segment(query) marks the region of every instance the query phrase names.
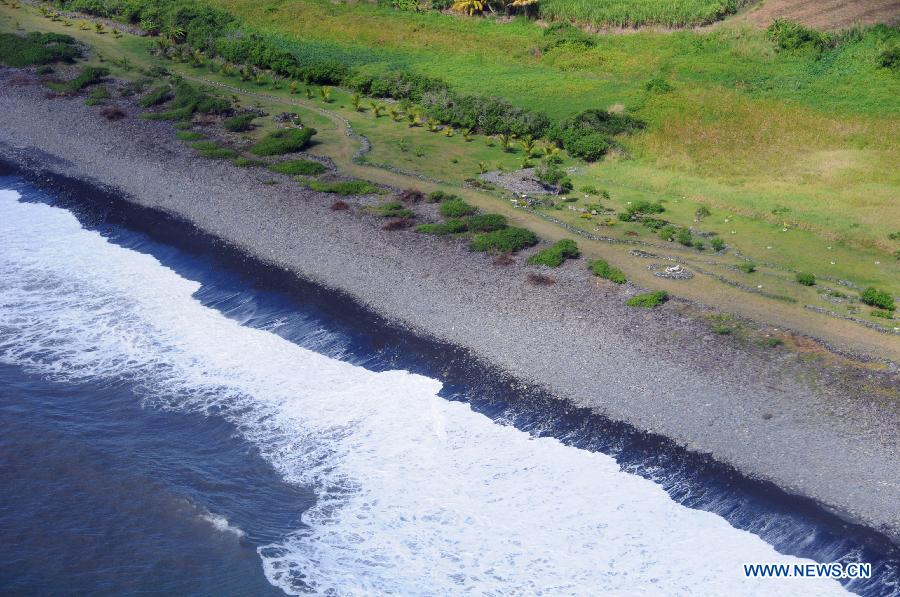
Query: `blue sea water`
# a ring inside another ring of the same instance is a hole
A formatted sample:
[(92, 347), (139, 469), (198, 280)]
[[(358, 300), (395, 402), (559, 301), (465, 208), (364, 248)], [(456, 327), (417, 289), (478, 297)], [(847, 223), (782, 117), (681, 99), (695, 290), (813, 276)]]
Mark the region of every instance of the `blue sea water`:
[(896, 552), (876, 536), (841, 523), (809, 504), (667, 444), (510, 384), (456, 349), (415, 338), (341, 297), (252, 263), (164, 218), (99, 210), (90, 196), (67, 202), (9, 175), (0, 181), (0, 256), (0, 592), (11, 594), (265, 594), (269, 593), (404, 594), (633, 594), (826, 594), (844, 592), (836, 580), (746, 580), (742, 562), (872, 561), (877, 578), (845, 587), (869, 595), (899, 595)]

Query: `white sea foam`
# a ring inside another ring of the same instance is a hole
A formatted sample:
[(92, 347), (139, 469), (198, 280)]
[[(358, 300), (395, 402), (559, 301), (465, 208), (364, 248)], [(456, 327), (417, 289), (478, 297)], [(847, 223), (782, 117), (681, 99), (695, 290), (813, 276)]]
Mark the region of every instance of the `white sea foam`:
[(376, 373), (303, 349), (269, 332), (243, 327), (191, 297), (200, 284), (184, 279), (149, 256), (113, 245), (96, 233), (82, 229), (69, 212), (39, 204), (19, 204), (13, 192), (0, 193), (0, 358), (63, 381), (132, 380), (142, 387), (147, 402), (158, 408), (202, 410), (211, 407), (234, 423), (286, 480), (314, 488), (319, 501), (302, 517), (306, 527), (259, 551), (270, 582), (293, 594), (305, 587), (342, 594), (702, 594), (759, 595), (782, 591), (820, 595), (843, 592), (832, 580), (745, 580), (742, 562), (800, 562), (797, 558), (781, 555), (757, 536), (734, 528), (719, 516), (678, 506), (654, 483), (621, 471), (613, 459), (498, 425), (464, 405), (438, 398), (439, 381), (401, 371)]
[(223, 516), (209, 512), (206, 512), (200, 515), (201, 518), (212, 525), (217, 530), (224, 533), (229, 533), (239, 538), (245, 537), (245, 532), (237, 526), (233, 525)]

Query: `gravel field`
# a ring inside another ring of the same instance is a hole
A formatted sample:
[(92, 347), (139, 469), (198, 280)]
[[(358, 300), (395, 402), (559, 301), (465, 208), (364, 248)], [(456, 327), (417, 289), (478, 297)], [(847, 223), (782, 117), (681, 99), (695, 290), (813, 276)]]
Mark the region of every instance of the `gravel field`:
[[(559, 396), (604, 415), (671, 438), (690, 449), (708, 453), (751, 476), (766, 479), (791, 492), (812, 498), (849, 520), (873, 527), (900, 541), (900, 409), (896, 401), (897, 367), (879, 373), (830, 367), (785, 349), (767, 349), (714, 333), (707, 323), (693, 315), (698, 307), (674, 300), (653, 311), (624, 307), (625, 299), (641, 290), (629, 285), (619, 286), (591, 277), (582, 259), (543, 273), (557, 280), (550, 286), (529, 285), (526, 274), (537, 271), (518, 256), (512, 266), (494, 266), (492, 256), (470, 253), (462, 242), (403, 231), (385, 232), (380, 221), (358, 209), (359, 198), (346, 199), (355, 209), (335, 212), (329, 209), (336, 196), (319, 194), (265, 171), (236, 169), (229, 162), (202, 160), (176, 139), (168, 123), (138, 120), (136, 108), (121, 104), (128, 117), (111, 123), (79, 98), (48, 98), (43, 88), (5, 69), (0, 72), (0, 156), (31, 172), (45, 170), (115, 189), (127, 200), (175, 214), (260, 259), (285, 268), (313, 282), (344, 291), (382, 315), (416, 331), (463, 347), (528, 384), (537, 384)], [(876, 385), (889, 393), (867, 393)]]

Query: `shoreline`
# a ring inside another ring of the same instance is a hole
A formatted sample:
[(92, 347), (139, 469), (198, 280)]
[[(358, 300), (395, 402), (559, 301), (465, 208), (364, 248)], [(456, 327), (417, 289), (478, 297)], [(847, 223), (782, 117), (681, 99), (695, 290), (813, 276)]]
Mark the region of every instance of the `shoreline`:
[[(244, 170), (198, 158), (174, 139), (169, 125), (136, 120), (131, 107), (125, 120), (111, 124), (76, 99), (46, 99), (38, 87), (2, 85), (0, 103), (8, 117), (0, 133), (4, 156), (22, 169), (54, 173), (108, 187), (135, 204), (175, 215), (267, 264), (344, 293), (380, 315), (411, 330), (464, 349), (514, 377), (609, 419), (626, 422), (636, 429), (668, 437), (688, 450), (708, 454), (750, 477), (770, 481), (785, 491), (812, 499), (847, 520), (868, 526), (900, 541), (900, 416), (896, 404), (882, 403), (862, 387), (866, 379), (832, 380), (823, 365), (805, 363), (788, 351), (762, 353), (713, 334), (707, 327), (680, 311), (677, 302), (661, 310), (637, 313), (621, 304), (628, 290), (591, 280), (581, 260), (553, 271), (558, 283), (547, 288), (526, 285), (523, 260), (505, 269), (491, 265), (490, 257), (470, 253), (460, 244), (404, 232), (384, 232), (368, 215), (330, 212), (329, 205), (336, 198), (286, 184), (269, 185)], [(859, 373), (871, 382), (895, 383), (895, 374)]]

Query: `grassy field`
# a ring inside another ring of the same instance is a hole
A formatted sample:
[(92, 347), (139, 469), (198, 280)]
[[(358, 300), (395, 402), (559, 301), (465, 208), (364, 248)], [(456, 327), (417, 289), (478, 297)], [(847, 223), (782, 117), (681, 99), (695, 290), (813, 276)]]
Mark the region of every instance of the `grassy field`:
[(543, 18), (555, 20), (572, 20), (597, 26), (632, 27), (647, 25), (680, 26), (698, 25), (712, 22), (736, 11), (742, 3), (737, 0), (541, 0), (539, 7), (540, 14)]
[[(829, 97), (785, 98), (790, 89), (761, 94), (702, 71), (703, 60), (695, 72), (668, 70), (669, 93), (651, 93), (644, 89), (645, 79), (627, 80), (625, 63), (611, 64), (608, 79), (633, 90), (636, 99), (627, 109), (651, 123), (645, 131), (623, 140), (627, 153), (591, 165), (564, 156), (563, 167), (570, 169), (576, 191), (533, 214), (513, 207), (504, 193), (464, 188), (464, 180), (477, 177), (482, 169), (517, 169), (525, 156), (521, 146), (505, 152), (494, 140), (476, 135), (470, 140), (396, 122), (387, 115), (353, 109), (348, 91), (334, 88), (329, 102), (322, 101), (318, 87), (311, 86), (312, 100), (305, 99), (306, 85), (291, 94), (286, 88), (243, 81), (208, 68), (176, 64), (151, 57), (147, 50), (153, 40), (126, 35), (121, 39), (74, 30), (23, 11), (17, 17), (33, 29), (46, 28), (83, 37), (108, 57), (127, 56), (136, 64), (162, 64), (194, 80), (227, 84), (243, 106), (258, 106), (272, 113), (291, 110), (320, 131), (310, 152), (331, 158), (345, 174), (393, 186), (451, 190), (486, 210), (504, 214), (514, 225), (527, 226), (549, 241), (572, 235), (539, 215), (547, 216), (596, 235), (639, 242), (644, 249), (665, 253), (706, 274), (686, 283), (655, 278), (647, 269), (647, 261), (629, 256), (629, 246), (577, 239), (586, 257), (602, 257), (626, 272), (630, 280), (824, 337), (834, 333), (856, 346), (881, 345), (883, 338), (844, 320), (837, 320), (803, 310), (806, 304), (892, 327), (897, 321), (874, 318), (857, 302), (834, 304), (833, 294), (857, 295), (840, 280), (862, 288), (873, 285), (900, 296), (900, 267), (892, 254), (900, 245), (888, 236), (899, 229), (897, 159), (897, 97), (884, 99), (897, 85), (896, 77), (871, 68), (876, 85), (851, 91), (861, 100), (855, 107), (837, 107), (842, 86)], [(745, 30), (727, 32), (629, 35), (603, 41), (665, 49), (680, 60), (689, 60), (678, 53), (691, 45), (727, 45), (730, 53), (746, 53), (785, 70), (810, 67), (810, 56), (780, 56), (760, 33)], [(664, 218), (676, 224), (718, 234), (730, 248), (723, 254), (667, 243), (640, 223), (616, 221), (615, 215), (638, 201), (661, 201), (665, 208)], [(360, 6), (346, 14), (391, 16), (384, 24), (446, 19), (447, 25), (495, 35), (541, 36), (534, 24), (514, 22), (506, 25), (432, 15), (411, 15)], [(384, 43), (368, 57), (372, 68), (435, 51), (434, 47), (408, 48)], [(876, 42), (864, 39), (859, 47), (844, 48), (847, 77), (861, 77)], [(343, 133), (343, 118), (373, 143), (362, 165), (351, 159), (358, 146)], [(581, 106), (567, 107), (561, 90), (538, 89), (553, 96), (560, 107), (555, 116), (565, 116)], [(813, 287), (800, 286), (794, 278), (797, 271), (814, 273), (820, 283)], [(250, 141), (273, 129), (272, 119), (260, 119), (261, 127), (245, 136)], [(339, 46), (349, 57), (366, 55), (359, 45)], [(315, 2), (289, 4), (291, 10), (327, 8)], [(726, 65), (714, 65), (714, 53), (703, 58), (711, 71), (726, 72)], [(532, 94), (507, 96), (516, 103), (534, 105)], [(594, 216), (577, 211), (599, 203), (606, 211)], [(14, 18), (0, 8), (0, 28), (11, 26)], [(736, 267), (749, 260), (759, 265), (755, 273), (744, 272)], [(313, 43), (338, 48), (339, 40), (322, 38)], [(534, 69), (565, 74), (558, 66), (538, 65)], [(695, 212), (702, 206), (711, 212), (698, 223)], [(136, 76), (106, 61), (116, 75)], [(404, 175), (401, 171), (428, 176), (432, 183)], [(618, 60), (641, 62), (623, 50)], [(447, 49), (448, 64), (461, 57)], [(506, 67), (485, 63), (486, 71)], [(591, 83), (599, 91), (604, 86), (597, 78)], [(352, 10), (335, 5), (336, 12)]]

